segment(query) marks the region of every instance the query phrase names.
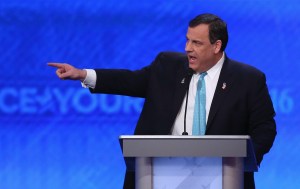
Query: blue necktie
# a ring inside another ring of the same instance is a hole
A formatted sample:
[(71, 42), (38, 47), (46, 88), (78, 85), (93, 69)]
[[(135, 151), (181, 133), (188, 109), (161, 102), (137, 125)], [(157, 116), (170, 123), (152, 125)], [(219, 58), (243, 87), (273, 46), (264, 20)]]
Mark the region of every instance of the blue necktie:
[(207, 72), (204, 72), (200, 74), (200, 75), (197, 86), (196, 99), (195, 97), (194, 115), (193, 124), (192, 135), (205, 135), (206, 125), (206, 90), (204, 77), (207, 75)]

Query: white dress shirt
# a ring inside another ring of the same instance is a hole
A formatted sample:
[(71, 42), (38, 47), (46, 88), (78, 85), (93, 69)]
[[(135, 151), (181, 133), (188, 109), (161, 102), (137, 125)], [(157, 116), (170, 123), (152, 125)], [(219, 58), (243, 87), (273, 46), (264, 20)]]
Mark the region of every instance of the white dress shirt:
[[(208, 116), (213, 98), (220, 73), (222, 67), (225, 59), (224, 52), (223, 55), (221, 59), (217, 62), (217, 64), (207, 71), (207, 75), (204, 77), (206, 86), (206, 121), (207, 123)], [(200, 75), (201, 74), (197, 73), (192, 76), (189, 88), (189, 99), (187, 108), (186, 127), (188, 134), (191, 135), (192, 133), (193, 118), (194, 110), (195, 98), (197, 90), (197, 85)], [(175, 120), (173, 127), (172, 135), (182, 135), (182, 133), (184, 129), (184, 114), (186, 101), (186, 97), (185, 97), (182, 103), (182, 105)], [(92, 88), (94, 89), (96, 85), (97, 77), (95, 70), (91, 69), (84, 69), (87, 71), (87, 75), (85, 79), (82, 83), (83, 88)]]
[[(217, 62), (217, 64), (207, 71), (207, 75), (204, 77), (206, 89), (206, 123), (207, 121), (212, 101), (215, 91), (220, 74), (221, 69), (223, 65), (225, 58), (224, 52), (223, 55), (221, 59)], [(194, 108), (195, 100), (197, 89), (197, 85), (200, 75), (201, 74), (197, 73), (192, 76), (189, 88), (189, 94), (187, 110), (186, 117), (186, 130), (190, 136), (191, 134), (192, 136), (192, 131), (194, 112)], [(184, 116), (186, 100), (186, 96), (183, 101), (182, 105), (175, 120), (173, 127), (172, 135), (182, 135), (182, 134), (184, 130)]]

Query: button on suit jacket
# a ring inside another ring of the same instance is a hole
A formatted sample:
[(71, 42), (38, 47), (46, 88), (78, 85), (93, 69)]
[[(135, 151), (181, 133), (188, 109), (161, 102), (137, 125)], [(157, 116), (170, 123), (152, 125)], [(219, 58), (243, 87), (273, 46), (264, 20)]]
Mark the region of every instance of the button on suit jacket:
[[(206, 135), (250, 135), (252, 139), (258, 165), (262, 162), (263, 155), (269, 151), (272, 145), (276, 135), (276, 128), (274, 118), (275, 114), (266, 83), (265, 75), (257, 69), (251, 66), (231, 60), (226, 56), (219, 78), (211, 106), (207, 122)], [(145, 102), (134, 133), (138, 135), (166, 135), (171, 134), (174, 122), (183, 102), (188, 82), (182, 83), (183, 78), (187, 78), (188, 60), (185, 54), (173, 52), (161, 52), (150, 65), (139, 70), (133, 71), (128, 70), (96, 69), (97, 76), (97, 80), (95, 89), (90, 89), (92, 93), (100, 93), (126, 95), (145, 98)], [(124, 188), (134, 189), (134, 173), (127, 171), (124, 184)], [(254, 184), (253, 173), (245, 173), (244, 182), (245, 188), (255, 188)]]

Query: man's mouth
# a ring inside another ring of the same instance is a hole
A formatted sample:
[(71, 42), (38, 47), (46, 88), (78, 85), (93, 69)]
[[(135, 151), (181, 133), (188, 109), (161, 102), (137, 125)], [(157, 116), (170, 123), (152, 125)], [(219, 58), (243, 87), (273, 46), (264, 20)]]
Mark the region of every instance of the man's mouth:
[(190, 61), (190, 63), (191, 63), (195, 62), (197, 58), (194, 56), (188, 55), (188, 57)]

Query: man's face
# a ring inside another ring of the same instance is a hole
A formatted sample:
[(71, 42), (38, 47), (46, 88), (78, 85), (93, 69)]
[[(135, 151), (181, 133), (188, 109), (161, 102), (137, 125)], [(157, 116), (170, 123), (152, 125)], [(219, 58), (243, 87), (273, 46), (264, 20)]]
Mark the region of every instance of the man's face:
[(209, 36), (209, 26), (206, 24), (201, 24), (197, 26), (192, 28), (190, 26), (188, 29), (186, 37), (187, 38), (185, 50), (187, 54), (189, 62), (189, 67), (193, 69), (194, 71), (198, 72), (202, 72), (206, 71), (216, 64), (217, 62), (220, 58), (220, 53), (221, 41), (217, 39), (217, 42), (213, 44), (210, 43)]

